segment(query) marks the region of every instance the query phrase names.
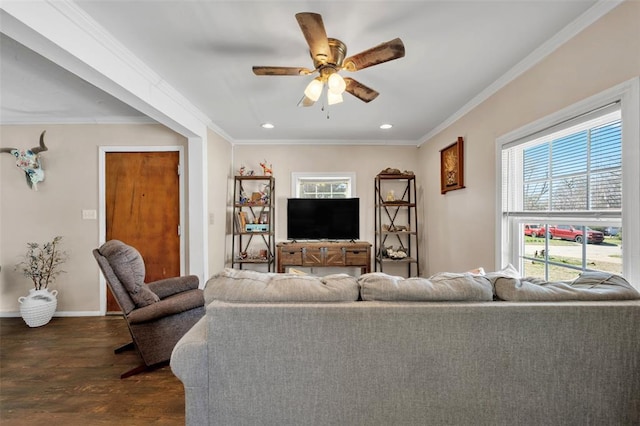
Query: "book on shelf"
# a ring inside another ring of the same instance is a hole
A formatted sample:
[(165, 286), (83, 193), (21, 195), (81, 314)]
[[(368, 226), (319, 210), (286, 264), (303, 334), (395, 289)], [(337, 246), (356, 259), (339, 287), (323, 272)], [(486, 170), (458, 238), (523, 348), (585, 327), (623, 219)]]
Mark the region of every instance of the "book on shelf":
[(237, 213), (237, 217), (235, 218), (236, 222), (237, 230), (238, 228), (239, 232), (244, 232), (246, 228), (247, 220), (246, 213), (242, 211), (241, 211)]

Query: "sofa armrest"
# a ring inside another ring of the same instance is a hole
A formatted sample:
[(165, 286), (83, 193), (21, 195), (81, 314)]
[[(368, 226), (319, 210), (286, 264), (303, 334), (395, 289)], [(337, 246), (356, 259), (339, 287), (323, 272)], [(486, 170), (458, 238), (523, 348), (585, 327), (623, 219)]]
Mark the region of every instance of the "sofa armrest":
[(190, 276), (174, 277), (168, 278), (148, 283), (149, 289), (157, 295), (161, 299), (189, 290), (197, 289), (199, 285), (199, 280), (197, 276), (193, 275), (188, 275)]
[(187, 291), (168, 297), (157, 302), (131, 311), (127, 316), (128, 321), (132, 324), (147, 322), (189, 310), (199, 307), (204, 306), (204, 290), (196, 289)]
[(170, 365), (173, 373), (182, 381), (185, 386), (195, 387), (204, 386), (208, 386), (208, 358), (207, 331), (206, 316), (198, 321), (176, 344), (171, 355)]
[(173, 373), (183, 384), (185, 392), (185, 425), (209, 425), (209, 368), (207, 335), (208, 331), (207, 317), (204, 316), (177, 342), (171, 355), (170, 366)]

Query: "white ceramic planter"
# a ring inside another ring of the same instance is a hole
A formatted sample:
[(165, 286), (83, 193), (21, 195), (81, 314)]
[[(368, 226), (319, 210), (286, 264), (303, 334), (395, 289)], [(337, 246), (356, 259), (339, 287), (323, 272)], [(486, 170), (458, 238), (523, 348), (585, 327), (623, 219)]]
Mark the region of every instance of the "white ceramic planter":
[(57, 290), (50, 291), (46, 289), (40, 290), (31, 289), (28, 296), (18, 298), (20, 305), (20, 312), (23, 319), (29, 327), (39, 327), (48, 323), (51, 319), (56, 310), (57, 304), (57, 300), (56, 296), (58, 292)]

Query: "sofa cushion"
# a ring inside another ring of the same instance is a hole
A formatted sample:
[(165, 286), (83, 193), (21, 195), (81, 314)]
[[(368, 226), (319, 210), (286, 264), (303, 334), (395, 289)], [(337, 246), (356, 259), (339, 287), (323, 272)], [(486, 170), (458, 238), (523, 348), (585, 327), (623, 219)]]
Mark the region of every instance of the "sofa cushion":
[(106, 258), (118, 279), (126, 289), (137, 308), (138, 307), (143, 307), (159, 301), (159, 297), (149, 289), (144, 282), (145, 274), (145, 266), (141, 255), (135, 248), (125, 244), (118, 240), (109, 240), (99, 248), (100, 253)]
[(468, 273), (440, 273), (427, 278), (414, 277), (408, 278), (393, 276), (379, 272), (375, 272), (361, 275), (358, 280), (363, 300), (392, 301), (489, 301), (493, 299), (493, 289), (490, 281), (484, 276)]
[(329, 302), (354, 301), (358, 299), (358, 286), (356, 278), (345, 274), (336, 274), (323, 277), (282, 273), (267, 273), (248, 270), (239, 270), (227, 268), (208, 280), (205, 289), (205, 304), (207, 305), (214, 300), (218, 300), (230, 302)]
[(622, 276), (604, 272), (583, 272), (579, 277), (572, 281), (547, 282), (542, 279), (530, 277), (522, 279), (518, 278), (500, 277), (495, 282), (495, 289), (497, 297), (502, 300), (515, 301), (591, 301), (614, 300), (627, 300), (640, 299), (640, 293), (627, 281)]

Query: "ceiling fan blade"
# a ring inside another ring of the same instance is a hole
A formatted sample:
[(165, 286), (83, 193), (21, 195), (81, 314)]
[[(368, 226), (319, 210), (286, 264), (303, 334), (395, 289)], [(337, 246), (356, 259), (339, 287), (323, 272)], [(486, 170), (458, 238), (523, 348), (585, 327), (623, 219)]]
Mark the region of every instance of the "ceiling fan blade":
[(381, 44), (345, 59), (343, 68), (349, 71), (356, 71), (375, 65), (396, 59), (401, 58), (405, 56), (405, 50), (403, 42), (399, 37), (390, 41)]
[(325, 29), (321, 15), (316, 13), (306, 12), (302, 12), (295, 15), (301, 29), (309, 47), (313, 60), (325, 64), (330, 55), (330, 49)]
[(375, 99), (379, 94), (378, 92), (349, 77), (345, 77), (346, 88), (345, 91), (349, 93), (363, 101), (367, 103)]
[(316, 103), (305, 95), (303, 95), (303, 96), (296, 106), (301, 107), (307, 107), (312, 106)]
[(298, 76), (303, 75), (308, 75), (314, 71), (303, 67), (293, 67), (253, 66), (252, 68), (255, 75), (283, 76), (292, 75)]

